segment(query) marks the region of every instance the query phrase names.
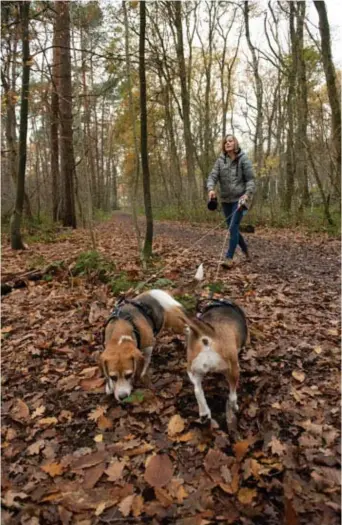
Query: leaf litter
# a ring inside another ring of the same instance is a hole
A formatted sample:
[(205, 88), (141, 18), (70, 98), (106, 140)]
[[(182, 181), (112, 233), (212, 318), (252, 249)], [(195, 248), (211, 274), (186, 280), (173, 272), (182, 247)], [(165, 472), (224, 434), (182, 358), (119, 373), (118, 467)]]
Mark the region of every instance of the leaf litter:
[[(47, 245), (36, 243), (20, 255), (3, 246), (3, 263), (7, 273), (15, 274), (27, 271), (33, 252), (50, 261), (63, 260), (67, 250), (69, 270), (60, 270), (58, 278), (30, 283), (27, 288), (15, 290), (2, 300), (2, 464), (3, 524), (73, 523), (96, 524), (119, 522), (188, 525), (220, 522), (250, 525), (255, 523), (333, 525), (340, 522), (340, 397), (339, 266), (340, 244), (321, 236), (310, 238), (299, 232), (263, 230), (249, 237), (251, 251), (255, 257), (251, 263), (240, 262), (233, 271), (219, 274), (220, 291), (216, 294), (236, 300), (245, 308), (251, 327), (251, 343), (241, 354), (240, 409), (237, 420), (237, 434), (227, 432), (224, 409), (228, 391), (224, 379), (217, 375), (204, 380), (206, 396), (218, 428), (199, 427), (197, 406), (192, 386), (186, 376), (185, 348), (183, 339), (165, 334), (159, 337), (153, 357), (148, 386), (139, 384), (134, 396), (121, 406), (104, 394), (104, 382), (97, 365), (102, 346), (103, 323), (116, 301), (108, 285), (102, 283), (93, 275), (89, 278), (72, 278), (73, 261), (90, 246), (87, 232), (78, 229), (66, 240)], [(215, 278), (223, 231), (210, 236), (183, 255), (184, 251), (208, 230), (202, 227), (168, 223), (156, 223), (155, 251), (160, 258), (147, 273), (140, 267), (129, 217), (121, 214), (97, 227), (99, 250), (113, 261), (118, 276), (127, 268), (138, 283), (157, 273), (156, 279), (165, 279), (167, 289), (173, 279), (191, 281), (199, 263), (204, 262), (206, 284)], [(201, 293), (205, 297), (210, 291), (204, 287)]]

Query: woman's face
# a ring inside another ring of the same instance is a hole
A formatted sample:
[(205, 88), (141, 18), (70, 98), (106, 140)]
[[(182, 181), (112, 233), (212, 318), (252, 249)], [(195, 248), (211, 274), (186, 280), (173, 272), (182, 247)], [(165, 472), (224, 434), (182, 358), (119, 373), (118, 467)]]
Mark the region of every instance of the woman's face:
[(228, 135), (226, 138), (225, 143), (225, 150), (227, 153), (234, 152), (235, 150), (235, 139), (231, 136)]

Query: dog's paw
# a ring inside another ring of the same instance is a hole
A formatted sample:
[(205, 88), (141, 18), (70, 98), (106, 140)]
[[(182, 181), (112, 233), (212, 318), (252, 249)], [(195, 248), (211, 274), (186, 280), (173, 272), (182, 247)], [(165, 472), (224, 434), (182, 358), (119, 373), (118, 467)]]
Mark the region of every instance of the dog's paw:
[(208, 412), (200, 414), (199, 413), (200, 417), (199, 420), (201, 424), (208, 424), (211, 420), (211, 413), (209, 410)]

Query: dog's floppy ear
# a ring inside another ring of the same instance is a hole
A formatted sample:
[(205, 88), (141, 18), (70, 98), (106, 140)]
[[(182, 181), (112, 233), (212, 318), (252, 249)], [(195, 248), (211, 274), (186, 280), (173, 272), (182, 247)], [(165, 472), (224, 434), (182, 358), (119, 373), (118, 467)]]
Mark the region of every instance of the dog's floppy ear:
[(138, 378), (140, 377), (143, 369), (144, 363), (145, 360), (143, 355), (140, 350), (136, 349), (134, 349), (133, 356), (133, 368), (134, 376)]
[(99, 368), (100, 368), (104, 376), (108, 378), (109, 377), (109, 373), (108, 369), (107, 360), (101, 355), (99, 358), (98, 365), (99, 363)]

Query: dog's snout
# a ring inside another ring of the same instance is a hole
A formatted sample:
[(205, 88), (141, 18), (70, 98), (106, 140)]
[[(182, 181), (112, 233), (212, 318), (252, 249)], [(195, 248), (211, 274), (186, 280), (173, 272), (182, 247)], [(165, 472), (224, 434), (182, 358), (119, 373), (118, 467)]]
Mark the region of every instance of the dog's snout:
[(125, 392), (122, 392), (118, 394), (118, 399), (121, 401), (127, 397), (129, 395)]

